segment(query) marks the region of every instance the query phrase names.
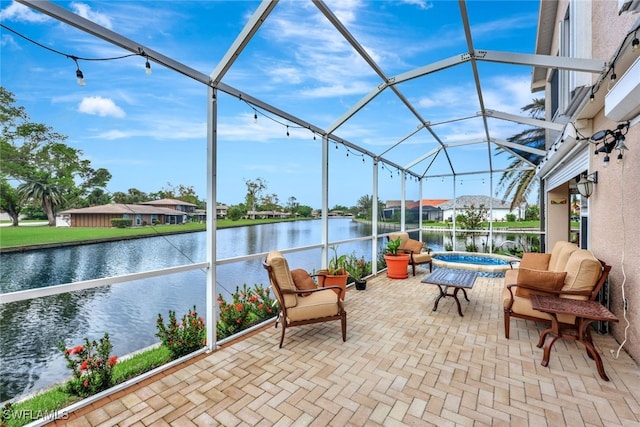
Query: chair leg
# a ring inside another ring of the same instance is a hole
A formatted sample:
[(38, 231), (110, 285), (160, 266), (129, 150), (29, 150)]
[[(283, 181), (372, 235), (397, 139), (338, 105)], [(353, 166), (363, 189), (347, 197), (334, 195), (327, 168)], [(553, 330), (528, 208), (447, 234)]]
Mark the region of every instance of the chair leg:
[(432, 266), (433, 268), (432, 262), (431, 260), (429, 263), (429, 271), (432, 272)]
[(504, 311), (504, 320), (505, 338), (508, 339), (509, 339), (510, 335), (510, 314), (508, 310), (506, 308)]
[(342, 334), (343, 342), (346, 342), (346, 338), (347, 320), (347, 313), (345, 312), (344, 311), (341, 318), (341, 322)]
[(286, 327), (286, 325), (284, 321), (282, 323), (282, 330), (280, 342), (279, 348), (282, 348), (285, 335)]
[(417, 275), (416, 274), (416, 267), (415, 263), (412, 264), (412, 268), (413, 276)]

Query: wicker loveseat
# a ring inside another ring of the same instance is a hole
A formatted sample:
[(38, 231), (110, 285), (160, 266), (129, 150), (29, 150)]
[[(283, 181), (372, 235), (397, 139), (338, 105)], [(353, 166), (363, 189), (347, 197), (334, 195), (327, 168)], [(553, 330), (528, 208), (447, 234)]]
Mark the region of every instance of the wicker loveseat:
[[(575, 244), (561, 241), (555, 244), (551, 253), (547, 254), (533, 253), (525, 253), (518, 267), (507, 271), (505, 275), (505, 287), (502, 294), (504, 317), (505, 337), (509, 338), (511, 316), (539, 322), (551, 323), (550, 315), (534, 310), (529, 296), (533, 294), (553, 295), (563, 298), (570, 298), (586, 300), (595, 300), (607, 278), (611, 267), (602, 261), (597, 259), (590, 251), (578, 248)], [(572, 326), (575, 322), (575, 316), (567, 314), (558, 314), (558, 321), (565, 326)]]

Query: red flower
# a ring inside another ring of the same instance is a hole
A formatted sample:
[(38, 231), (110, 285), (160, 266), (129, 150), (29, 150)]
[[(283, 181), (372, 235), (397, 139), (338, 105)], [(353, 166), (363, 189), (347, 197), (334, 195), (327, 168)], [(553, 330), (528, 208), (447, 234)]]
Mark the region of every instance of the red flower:
[(261, 304), (258, 304), (257, 308), (261, 310), (262, 310), (264, 306), (263, 306), (262, 302)]
[(84, 350), (84, 346), (83, 345), (79, 345), (69, 350), (69, 354), (76, 354)]
[(89, 383), (89, 380), (87, 379), (85, 379), (84, 383), (83, 381), (83, 386), (86, 387), (88, 387)]
[(238, 311), (242, 311), (243, 307), (242, 304), (237, 304), (236, 306), (236, 310)]
[(80, 366), (80, 370), (86, 370), (88, 366), (88, 360), (84, 360), (81, 364)]
[(117, 362), (117, 356), (113, 356), (108, 359), (108, 364), (110, 367), (114, 366)]

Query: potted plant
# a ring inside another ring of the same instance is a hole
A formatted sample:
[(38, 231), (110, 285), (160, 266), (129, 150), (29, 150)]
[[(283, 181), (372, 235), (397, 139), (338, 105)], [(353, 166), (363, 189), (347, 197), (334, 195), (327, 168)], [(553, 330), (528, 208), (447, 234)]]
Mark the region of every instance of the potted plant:
[(317, 273), (319, 281), (319, 285), (323, 287), (330, 286), (341, 286), (341, 291), (336, 291), (339, 295), (341, 300), (344, 300), (349, 274), (347, 270), (347, 256), (345, 255), (338, 256), (337, 250), (337, 246), (332, 246), (331, 249), (335, 255), (329, 260), (328, 268), (325, 270), (321, 270)]
[(351, 254), (348, 260), (347, 267), (350, 277), (354, 279), (355, 286), (357, 290), (366, 290), (366, 281), (365, 277), (369, 272), (369, 263), (367, 263), (363, 257), (358, 258), (355, 253)]
[(394, 279), (404, 279), (408, 277), (407, 269), (410, 259), (409, 255), (401, 252), (400, 247), (402, 240), (398, 237), (397, 239), (388, 241), (385, 251), (384, 257), (387, 267), (387, 277)]

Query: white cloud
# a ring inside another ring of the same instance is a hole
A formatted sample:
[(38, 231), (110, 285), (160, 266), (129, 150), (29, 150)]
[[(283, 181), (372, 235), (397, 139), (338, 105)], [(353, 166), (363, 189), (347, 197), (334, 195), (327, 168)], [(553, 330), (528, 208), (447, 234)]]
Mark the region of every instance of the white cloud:
[(434, 6), (431, 2), (424, 0), (404, 0), (401, 2), (406, 4), (413, 5), (414, 5), (421, 9), (425, 10), (430, 9)]
[(32, 9), (28, 7), (13, 1), (9, 6), (4, 9), (0, 11), (0, 20), (11, 20), (21, 22), (28, 22), (37, 23), (49, 21), (51, 18), (43, 14), (36, 12)]
[(86, 114), (97, 115), (103, 117), (112, 116), (110, 117), (122, 118), (126, 116), (124, 110), (115, 104), (113, 100), (99, 96), (95, 97), (86, 97), (81, 100), (78, 111)]
[(80, 16), (109, 29), (112, 29), (112, 25), (111, 20), (107, 15), (92, 10), (89, 5), (82, 3), (75, 2), (70, 5), (73, 11)]

